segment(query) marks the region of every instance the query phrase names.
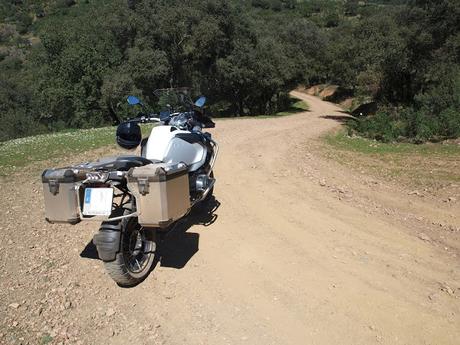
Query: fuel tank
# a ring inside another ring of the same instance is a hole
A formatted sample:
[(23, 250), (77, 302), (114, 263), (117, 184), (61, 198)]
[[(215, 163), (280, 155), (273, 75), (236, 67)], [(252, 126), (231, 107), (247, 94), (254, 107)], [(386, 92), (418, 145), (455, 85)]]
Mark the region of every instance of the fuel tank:
[(162, 125), (154, 127), (151, 132), (145, 147), (143, 154), (147, 159), (164, 161), (162, 162), (170, 164), (183, 162), (189, 166), (189, 171), (194, 171), (203, 165), (206, 159), (207, 151), (198, 134), (187, 131), (181, 130), (171, 126)]

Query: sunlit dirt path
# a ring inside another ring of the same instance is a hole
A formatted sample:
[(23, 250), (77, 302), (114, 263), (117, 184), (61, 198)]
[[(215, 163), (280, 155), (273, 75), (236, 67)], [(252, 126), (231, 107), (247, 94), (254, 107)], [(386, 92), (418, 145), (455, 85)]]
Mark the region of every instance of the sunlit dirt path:
[[(115, 285), (104, 271), (102, 263), (81, 254), (99, 225), (90, 223), (73, 226), (48, 225), (42, 219), (40, 187), (38, 179), (31, 185), (24, 176), (22, 185), (14, 187), (5, 181), (1, 188), (11, 197), (4, 206), (13, 212), (5, 215), (9, 225), (2, 227), (1, 312), (4, 316), (1, 343), (19, 344), (21, 336), (32, 345), (46, 333), (54, 337), (52, 343), (111, 344), (371, 344), (460, 344), (459, 262), (436, 247), (411, 235), (406, 225), (366, 212), (327, 193), (317, 181), (308, 178), (309, 161), (323, 159), (311, 152), (309, 142), (340, 124), (326, 115), (343, 115), (335, 105), (300, 93), (293, 94), (309, 103), (310, 111), (276, 119), (219, 120), (212, 134), (222, 147), (216, 168), (215, 215), (194, 215), (167, 238), (163, 248), (164, 257), (144, 283), (132, 289), (122, 289)], [(315, 176), (335, 173), (318, 170)], [(18, 308), (7, 306), (16, 302), (20, 304)], [(27, 215), (17, 218), (25, 208)]]

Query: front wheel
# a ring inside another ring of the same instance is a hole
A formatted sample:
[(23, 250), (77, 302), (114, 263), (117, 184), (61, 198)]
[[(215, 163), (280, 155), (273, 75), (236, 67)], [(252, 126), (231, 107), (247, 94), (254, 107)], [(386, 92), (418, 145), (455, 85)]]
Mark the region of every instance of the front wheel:
[(127, 218), (122, 220), (120, 251), (116, 256), (114, 261), (104, 262), (107, 272), (116, 283), (121, 286), (128, 287), (135, 286), (144, 280), (149, 274), (155, 259), (155, 251), (156, 247), (155, 240), (155, 230), (142, 227), (138, 222), (137, 217)]

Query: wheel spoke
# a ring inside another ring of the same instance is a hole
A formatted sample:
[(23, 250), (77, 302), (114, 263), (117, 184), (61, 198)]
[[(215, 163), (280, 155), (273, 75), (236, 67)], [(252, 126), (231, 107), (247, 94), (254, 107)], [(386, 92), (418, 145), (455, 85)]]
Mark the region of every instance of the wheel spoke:
[(122, 252), (125, 259), (125, 264), (129, 271), (136, 274), (142, 272), (147, 266), (149, 262), (149, 259), (152, 254), (152, 242), (147, 240), (145, 232), (143, 227), (138, 224), (131, 224), (126, 229), (126, 240), (123, 245), (123, 250)]
[(130, 218), (128, 221), (124, 220), (120, 222), (122, 229), (122, 237), (120, 245), (120, 250), (116, 256), (116, 260), (112, 262), (105, 262), (109, 273), (114, 280), (122, 286), (134, 286), (144, 279), (149, 273), (154, 262), (155, 240), (149, 241), (150, 229), (144, 229), (138, 222), (137, 218)]

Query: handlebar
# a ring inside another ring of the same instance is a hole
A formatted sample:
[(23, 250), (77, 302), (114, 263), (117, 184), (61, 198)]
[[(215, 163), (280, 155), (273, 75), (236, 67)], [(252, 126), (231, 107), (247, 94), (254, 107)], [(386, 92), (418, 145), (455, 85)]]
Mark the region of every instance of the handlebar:
[(151, 113), (149, 114), (144, 114), (140, 113), (137, 117), (131, 118), (123, 122), (146, 123), (165, 122), (166, 124), (172, 119), (178, 116), (182, 115), (191, 116), (196, 121), (188, 122), (194, 127), (199, 124), (201, 128), (214, 128), (215, 124), (209, 119), (209, 121), (202, 121), (202, 119), (197, 119), (195, 114), (192, 110), (187, 112), (178, 112), (167, 114), (167, 117), (161, 118), (160, 114)]
[(149, 115), (144, 115), (138, 116), (134, 118), (129, 119), (123, 122), (131, 122), (146, 123), (157, 122), (161, 122), (160, 118), (156, 116), (158, 115), (156, 114), (147, 114)]
[[(152, 113), (150, 114), (138, 114), (141, 115), (127, 120), (123, 122), (135, 122), (142, 123), (161, 122), (167, 120), (165, 119), (161, 119), (159, 114)], [(193, 116), (193, 112), (174, 112), (176, 113), (171, 113), (168, 115), (168, 119), (170, 119), (176, 116), (181, 115), (188, 115)]]

